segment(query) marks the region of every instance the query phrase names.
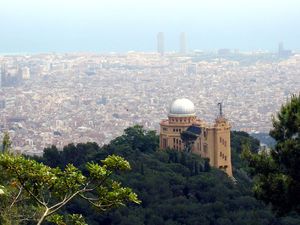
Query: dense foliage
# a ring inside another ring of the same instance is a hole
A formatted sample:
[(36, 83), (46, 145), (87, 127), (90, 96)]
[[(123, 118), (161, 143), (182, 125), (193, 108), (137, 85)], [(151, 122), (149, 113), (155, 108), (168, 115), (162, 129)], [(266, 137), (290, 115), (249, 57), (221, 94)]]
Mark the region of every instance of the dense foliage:
[(120, 208), (108, 213), (99, 215), (94, 209), (80, 199), (71, 202), (62, 213), (81, 214), (86, 218), (89, 225), (103, 224), (130, 225), (148, 224), (153, 225), (178, 225), (182, 224), (189, 225), (233, 225), (248, 224), (259, 225), (300, 224), (300, 218), (294, 217), (276, 218), (268, 207), (254, 198), (251, 191), (252, 181), (247, 175), (243, 164), (240, 158), (240, 153), (244, 144), (250, 147), (254, 153), (258, 150), (259, 143), (245, 132), (232, 132), (232, 146), (234, 169), (235, 182), (223, 172), (210, 167), (208, 161), (192, 154), (183, 153), (172, 150), (162, 151), (158, 149), (158, 136), (152, 131), (145, 131), (140, 125), (126, 129), (123, 135), (113, 140), (107, 145), (100, 148), (96, 143), (79, 144), (75, 145), (71, 144), (65, 147), (62, 151), (58, 151), (54, 146), (45, 150), (44, 158), (39, 159), (46, 164), (63, 168), (70, 162), (85, 171), (81, 165), (87, 162), (103, 160), (107, 155), (115, 154), (122, 156), (130, 162), (132, 170), (124, 175), (114, 177), (134, 189), (142, 202), (140, 206), (132, 205)]
[[(50, 220), (58, 224), (62, 224), (64, 220), (63, 216), (56, 214), (72, 200), (77, 197), (87, 202), (91, 205), (103, 211), (130, 202), (140, 203), (136, 195), (130, 188), (122, 187), (120, 183), (112, 179), (113, 173), (130, 169), (129, 163), (120, 156), (111, 155), (102, 160), (102, 165), (92, 162), (86, 164), (86, 171), (85, 175), (72, 164), (67, 164), (63, 170), (56, 168), (52, 168), (34, 160), (24, 158), (23, 156), (16, 156), (6, 153), (0, 155), (0, 175), (2, 186), (0, 187), (2, 191), (0, 208), (1, 212), (0, 219), (0, 224), (18, 224), (25, 221), (36, 221), (38, 225), (43, 223), (47, 217), (51, 219)], [(76, 225), (83, 224), (84, 220), (79, 215)], [(75, 215), (72, 215), (67, 218), (77, 219)]]
[(276, 141), (275, 147), (269, 152), (264, 152), (260, 154), (254, 154), (249, 151), (244, 151), (244, 156), (247, 160), (249, 164), (251, 174), (255, 176), (255, 182), (254, 191), (257, 198), (262, 200), (267, 203), (271, 203), (274, 209), (279, 215), (283, 215), (293, 211), (300, 213), (300, 130), (300, 95), (298, 96), (294, 95), (286, 104), (282, 106), (276, 117), (273, 118), (273, 128), (270, 132), (270, 134)]
[(260, 146), (260, 142), (256, 139), (251, 137), (248, 133), (241, 131), (232, 131), (231, 134), (231, 138), (232, 158), (232, 162), (234, 166), (233, 168), (235, 173), (238, 169), (243, 169), (246, 167), (246, 163), (241, 160), (240, 156), (246, 145), (250, 149), (252, 153), (253, 152), (257, 153), (259, 150)]

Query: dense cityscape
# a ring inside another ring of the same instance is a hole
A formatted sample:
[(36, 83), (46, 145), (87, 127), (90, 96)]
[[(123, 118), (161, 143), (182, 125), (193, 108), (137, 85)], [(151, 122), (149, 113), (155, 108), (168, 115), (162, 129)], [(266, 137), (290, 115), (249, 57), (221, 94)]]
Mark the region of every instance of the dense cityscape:
[(300, 24), (300, 0), (233, 0), (187, 1), (133, 0), (63, 0), (2, 0), (0, 7), (0, 225), (200, 225), (300, 225)]
[(9, 131), (15, 150), (28, 154), (40, 154), (45, 146), (55, 145), (61, 148), (71, 142), (77, 143), (82, 142), (95, 141), (101, 145), (120, 135), (126, 127), (136, 124), (142, 124), (145, 128), (159, 130), (159, 120), (167, 117), (169, 106), (173, 100), (179, 97), (186, 97), (194, 102), (198, 118), (213, 122), (218, 112), (217, 102), (223, 102), (225, 115), (231, 123), (233, 130), (241, 130), (249, 132), (268, 132), (272, 126), (271, 118), (291, 94), (299, 92), (300, 82), (300, 55), (295, 54), (288, 57), (280, 57), (276, 54), (261, 52), (241, 53), (223, 49), (216, 53), (195, 52), (190, 54), (129, 52), (125, 54), (112, 53), (108, 54), (84, 53), (20, 55), (6, 55), (0, 56), (1, 73), (0, 106), (0, 131)]

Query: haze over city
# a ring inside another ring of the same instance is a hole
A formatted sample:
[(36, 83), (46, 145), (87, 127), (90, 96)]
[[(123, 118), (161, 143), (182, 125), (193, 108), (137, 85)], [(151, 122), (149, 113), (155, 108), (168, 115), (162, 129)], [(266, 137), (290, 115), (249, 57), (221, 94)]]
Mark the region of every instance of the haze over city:
[(299, 2), (291, 0), (283, 1), (240, 1), (236, 0), (220, 1), (163, 1), (153, 0), (103, 1), (89, 0), (41, 1), (31, 0), (25, 1), (3, 0), (0, 9), (0, 25), (1, 29), (0, 42), (0, 127), (1, 131), (9, 130), (11, 137), (16, 148), (31, 154), (43, 152), (43, 148), (52, 144), (62, 147), (70, 142), (94, 141), (100, 144), (108, 143), (112, 139), (122, 133), (125, 128), (134, 124), (141, 124), (147, 129), (160, 130), (159, 121), (167, 116), (170, 105), (175, 98), (185, 97), (195, 102), (196, 114), (202, 119), (212, 122), (218, 113), (217, 102), (223, 102), (226, 115), (232, 125), (232, 129), (250, 132), (268, 132), (272, 125), (271, 119), (285, 99), (298, 91), (300, 84), (299, 73), (300, 25)]
[(1, 0), (0, 7), (0, 25), (1, 29), (0, 44), (0, 53), (72, 52), (88, 51), (101, 53), (105, 52), (150, 51), (156, 51), (156, 44), (155, 40), (157, 32), (165, 32), (165, 45), (166, 51), (178, 51), (178, 39), (180, 32), (184, 31), (187, 35), (188, 49), (213, 50), (221, 48), (239, 49), (245, 51), (262, 49), (263, 50), (276, 51), (278, 42), (283, 41), (287, 49), (300, 50), (299, 42), (300, 36), (300, 16), (299, 12), (300, 2), (296, 0), (281, 0), (277, 1), (267, 0), (262, 1), (256, 0), (215, 0), (205, 1), (189, 0), (185, 1), (133, 0), (124, 1), (120, 0), (105, 1), (89, 0), (46, 0), (42, 1), (34, 0), (21, 1), (17, 0)]
[(43, 225), (48, 224), (115, 225), (300, 225), (300, 217), (300, 0), (0, 0), (0, 225)]
[[(239, 1), (235, 0), (221, 1), (144, 1), (130, 0), (126, 1), (64, 0), (42, 1), (31, 0), (24, 2), (13, 0), (1, 2), (0, 13), (1, 34), (0, 39), (0, 90), (1, 130), (10, 130), (15, 146), (35, 152), (41, 152), (44, 147), (54, 143), (61, 147), (70, 142), (96, 141), (101, 144), (107, 143), (130, 125), (140, 124), (149, 129), (159, 130), (159, 121), (167, 116), (170, 104), (175, 98), (186, 97), (194, 102), (198, 117), (212, 122), (217, 114), (216, 102), (223, 101), (226, 113), (233, 129), (267, 133), (271, 127), (271, 118), (283, 101), (300, 89), (299, 70), (299, 51), (300, 19), (298, 12), (300, 5), (297, 1)], [(48, 99), (46, 106), (43, 99)]]

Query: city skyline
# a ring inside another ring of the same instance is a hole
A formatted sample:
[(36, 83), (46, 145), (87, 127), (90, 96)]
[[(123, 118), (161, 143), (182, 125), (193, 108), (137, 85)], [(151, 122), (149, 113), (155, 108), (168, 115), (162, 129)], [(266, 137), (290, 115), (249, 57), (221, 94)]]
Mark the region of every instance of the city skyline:
[(189, 49), (212, 50), (223, 48), (238, 49), (245, 51), (261, 49), (271, 51), (276, 51), (278, 42), (283, 41), (288, 49), (299, 51), (300, 46), (298, 41), (300, 37), (300, 16), (297, 9), (300, 9), (300, 2), (295, 0), (264, 1), (236, 0), (221, 1), (217, 0), (207, 1), (200, 1), (190, 0), (174, 4), (170, 1), (146, 0), (107, 1), (83, 0), (74, 1), (66, 0), (62, 2), (57, 0), (50, 1), (46, 0), (42, 2), (35, 0), (29, 0), (25, 2), (14, 0), (2, 0), (0, 6), (0, 25), (1, 29), (0, 46), (0, 53), (11, 53), (26, 52), (30, 53), (49, 52), (81, 52), (85, 51), (98, 52), (114, 52), (140, 51), (151, 52), (156, 50), (156, 34), (161, 31), (165, 33), (165, 51), (178, 51), (178, 35), (183, 31), (187, 34)]
[[(2, 53), (0, 48), (0, 55), (22, 55), (26, 54), (33, 55), (31, 54), (50, 53), (62, 53), (85, 52), (91, 52), (104, 54), (109, 53), (117, 53), (119, 54), (131, 52), (139, 52), (152, 53), (157, 52), (162, 55), (166, 53), (172, 53), (176, 52), (182, 54), (186, 54), (200, 51), (204, 52), (208, 52), (212, 53), (213, 52), (218, 53), (218, 49), (219, 50), (225, 49), (234, 52), (250, 52), (261, 51), (273, 53), (280, 51), (279, 46), (290, 47), (289, 43), (286, 44), (283, 40), (279, 40), (278, 42), (274, 43), (272, 49), (261, 48), (245, 49), (241, 49), (235, 46), (229, 47), (209, 48), (202, 48), (204, 49), (188, 47), (187, 43), (189, 42), (189, 38), (187, 36), (186, 32), (181, 31), (171, 39), (175, 39), (170, 42), (170, 38), (167, 33), (166, 36), (164, 31), (160, 31), (156, 33), (156, 38), (154, 34), (152, 41), (153, 43), (153, 48), (146, 50), (138, 50), (132, 49), (121, 51), (115, 51), (111, 50), (103, 51), (97, 51), (97, 49), (88, 49), (84, 50), (80, 49), (66, 50), (54, 50), (34, 51), (36, 50), (28, 51), (2, 51)], [(292, 48), (287, 49), (296, 53), (300, 53), (300, 47), (298, 51), (298, 49)], [(172, 42), (178, 42), (171, 48), (169, 47), (175, 43)]]

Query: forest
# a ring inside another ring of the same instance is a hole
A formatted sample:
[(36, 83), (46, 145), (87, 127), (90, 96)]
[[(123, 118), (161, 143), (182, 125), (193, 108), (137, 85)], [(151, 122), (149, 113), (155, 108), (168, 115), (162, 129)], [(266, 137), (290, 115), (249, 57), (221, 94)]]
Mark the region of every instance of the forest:
[(247, 224), (260, 225), (285, 225), (300, 224), (300, 217), (293, 213), (279, 218), (271, 211), (271, 207), (255, 199), (252, 190), (253, 182), (251, 177), (247, 175), (248, 168), (246, 163), (241, 158), (242, 149), (245, 144), (255, 153), (259, 148), (259, 141), (244, 132), (232, 131), (231, 136), (232, 159), (234, 179), (230, 178), (223, 172), (210, 166), (208, 161), (193, 154), (175, 151), (171, 149), (164, 151), (158, 149), (158, 137), (155, 131), (148, 131), (137, 125), (125, 130), (123, 135), (119, 136), (106, 145), (100, 147), (95, 143), (68, 144), (61, 151), (54, 146), (44, 149), (44, 155), (36, 160), (50, 166), (63, 168), (70, 163), (85, 172), (84, 164), (88, 162), (96, 162), (112, 154), (121, 156), (128, 160), (133, 170), (125, 174), (116, 174), (114, 178), (131, 187), (141, 201), (141, 205), (131, 204), (127, 207), (120, 207), (107, 212), (101, 212), (79, 198), (75, 199), (62, 210), (60, 214), (82, 214), (89, 225), (103, 224), (130, 225), (154, 224), (159, 225), (163, 224), (170, 225), (233, 225)]

